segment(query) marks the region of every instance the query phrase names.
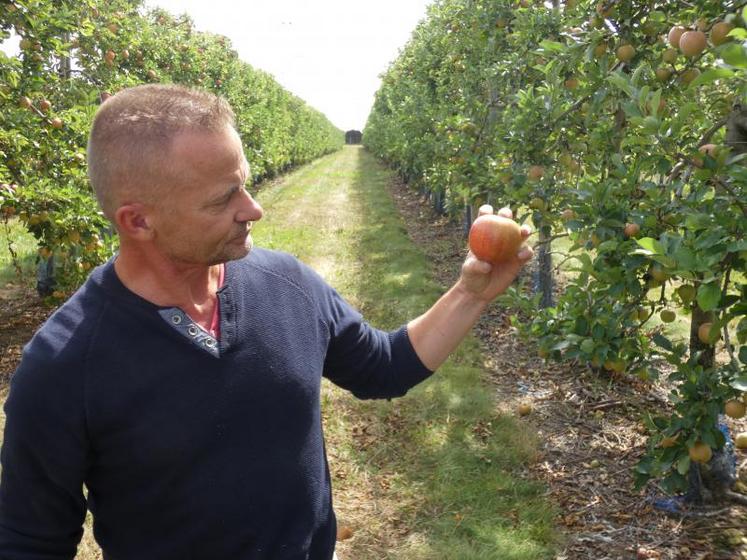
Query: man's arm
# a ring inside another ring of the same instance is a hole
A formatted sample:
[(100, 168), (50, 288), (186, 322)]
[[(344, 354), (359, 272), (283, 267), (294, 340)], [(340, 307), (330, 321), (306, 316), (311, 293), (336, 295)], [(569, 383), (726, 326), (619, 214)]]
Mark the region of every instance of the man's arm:
[[(514, 280), (522, 267), (533, 255), (531, 248), (523, 246), (512, 260), (500, 265), (494, 265), (478, 260), (470, 252), (462, 267), (461, 276), (454, 286), (445, 294), (426, 312), (409, 323), (407, 327), (409, 338), (419, 358), (428, 369), (435, 370), (443, 363), (470, 331), (488, 304), (507, 289)], [(486, 205), (480, 208), (480, 214), (492, 213), (492, 208)], [(511, 211), (505, 208), (498, 213), (506, 217), (512, 217)], [(523, 226), (522, 234), (525, 240), (530, 232), (529, 227)]]

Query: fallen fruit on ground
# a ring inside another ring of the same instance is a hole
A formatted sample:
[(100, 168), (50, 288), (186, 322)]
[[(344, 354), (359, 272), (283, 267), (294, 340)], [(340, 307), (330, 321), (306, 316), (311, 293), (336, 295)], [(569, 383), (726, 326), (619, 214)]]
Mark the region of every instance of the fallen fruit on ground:
[(527, 402), (523, 402), (518, 405), (517, 410), (518, 414), (521, 416), (525, 416), (531, 413), (532, 411), (532, 405)]
[(712, 455), (712, 451), (710, 447), (706, 444), (702, 442), (696, 442), (688, 451), (689, 456), (692, 461), (698, 463), (707, 463), (711, 459)]
[(493, 214), (487, 214), (477, 218), (473, 223), (470, 229), (468, 242), (470, 249), (478, 259), (495, 264), (503, 263), (515, 257), (522, 243), (521, 228), (516, 222), (509, 218)]
[(737, 434), (734, 440), (735, 446), (739, 449), (743, 450), (747, 449), (747, 432), (744, 432)]
[(350, 539), (355, 534), (352, 528), (345, 526), (340, 526), (337, 530), (337, 541), (342, 541)]

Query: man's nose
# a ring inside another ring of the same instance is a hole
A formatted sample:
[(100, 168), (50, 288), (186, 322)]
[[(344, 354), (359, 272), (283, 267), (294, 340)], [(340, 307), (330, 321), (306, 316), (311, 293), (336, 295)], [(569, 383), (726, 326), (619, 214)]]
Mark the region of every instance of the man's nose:
[(249, 192), (244, 191), (240, 209), (236, 217), (236, 221), (239, 222), (256, 221), (262, 218), (263, 214), (263, 210), (260, 204), (253, 198)]

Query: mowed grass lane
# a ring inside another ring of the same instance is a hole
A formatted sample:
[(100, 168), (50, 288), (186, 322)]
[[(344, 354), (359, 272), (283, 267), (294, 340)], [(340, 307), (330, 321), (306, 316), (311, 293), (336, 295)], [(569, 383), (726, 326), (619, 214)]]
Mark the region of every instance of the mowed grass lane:
[[(481, 356), (477, 341), (471, 337), (435, 375), (402, 398), (389, 401), (360, 401), (326, 381), (323, 388), (323, 414), (339, 524), (353, 529), (353, 537), (338, 544), (341, 560), (424, 559), (486, 560), (537, 559), (550, 557), (558, 536), (553, 528), (553, 510), (543, 496), (543, 488), (522, 476), (523, 466), (536, 455), (536, 437), (512, 418), (497, 414), (494, 391), (482, 382)], [(443, 292), (428, 275), (429, 263), (408, 237), (388, 190), (393, 174), (360, 147), (348, 147), (303, 168), (255, 195), (266, 211), (254, 234), (256, 245), (290, 252), (316, 269), (349, 301), (354, 304), (375, 327), (394, 329), (426, 310)]]

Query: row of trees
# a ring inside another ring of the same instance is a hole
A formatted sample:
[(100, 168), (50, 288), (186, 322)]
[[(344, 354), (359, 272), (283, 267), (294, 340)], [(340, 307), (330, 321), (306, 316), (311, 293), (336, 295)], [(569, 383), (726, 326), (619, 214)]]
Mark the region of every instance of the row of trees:
[(58, 255), (57, 279), (61, 286), (75, 286), (86, 274), (88, 269), (110, 254), (116, 241), (103, 233), (109, 226), (97, 209), (86, 175), (85, 141), (97, 106), (122, 88), (148, 82), (174, 82), (209, 89), (227, 98), (237, 114), (238, 126), (255, 181), (268, 177), (342, 147), (343, 134), (321, 114), (281, 87), (270, 75), (239, 60), (227, 37), (197, 31), (187, 15), (175, 18), (162, 10), (144, 11), (141, 0), (13, 0), (0, 3), (0, 44), (14, 34), (20, 38), (18, 57), (0, 53), (0, 214), (6, 220), (20, 218), (39, 241), (41, 258)]
[[(670, 491), (683, 491), (715, 451), (723, 449), (727, 436), (718, 426), (720, 413), (742, 417), (747, 401), (747, 177), (743, 153), (747, 152), (747, 57), (742, 0), (675, 2), (655, 0), (567, 0), (564, 4), (506, 0), (438, 0), (384, 76), (363, 136), (368, 147), (397, 167), (411, 183), (428, 192), (444, 211), (469, 219), (478, 204), (510, 205), (535, 226), (541, 271), (540, 293), (529, 298), (514, 292), (510, 299), (529, 318), (518, 326), (537, 341), (542, 357), (583, 362), (592, 368), (649, 379), (667, 371), (671, 386), (672, 414), (647, 416), (651, 434), (648, 452), (635, 471), (639, 486), (654, 476)], [(552, 277), (558, 262), (572, 269), (562, 293), (553, 302)], [(690, 320), (690, 336), (680, 340), (664, 327), (679, 316)]]

